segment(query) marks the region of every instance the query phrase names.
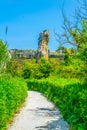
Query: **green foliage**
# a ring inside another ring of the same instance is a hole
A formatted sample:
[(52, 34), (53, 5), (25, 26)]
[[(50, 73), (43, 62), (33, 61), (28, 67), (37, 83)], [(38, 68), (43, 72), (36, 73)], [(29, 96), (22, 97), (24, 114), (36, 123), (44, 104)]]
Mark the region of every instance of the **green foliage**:
[(7, 51), (7, 45), (3, 43), (4, 42), (0, 40), (0, 72), (3, 72), (6, 65), (6, 63), (8, 60), (9, 59), (9, 55)]
[(49, 62), (42, 58), (39, 62), (40, 63), (35, 63), (37, 62), (33, 59), (29, 61), (25, 61), (24, 64), (23, 73), (23, 77), (27, 79), (30, 78), (37, 78), (35, 79), (47, 78), (50, 74), (52, 70), (51, 64)]
[(70, 57), (68, 53), (65, 53), (64, 59), (65, 65), (69, 65), (71, 62)]
[(7, 57), (7, 45), (5, 44), (0, 40), (0, 62), (5, 61)]
[(83, 69), (84, 73), (84, 77), (87, 77), (87, 21), (83, 20), (82, 20), (80, 29), (76, 29), (71, 31), (71, 34), (74, 39), (74, 40), (77, 44), (78, 48), (77, 52), (78, 50), (78, 59), (79, 57), (82, 61), (82, 64), (84, 64), (84, 68)]
[(86, 75), (86, 65), (82, 60), (82, 59), (77, 56), (79, 55), (75, 56), (69, 56), (69, 59), (68, 63), (66, 59), (66, 61), (64, 60), (59, 66), (58, 71), (57, 69), (56, 73), (58, 77), (71, 78), (78, 78), (85, 79)]
[(21, 60), (16, 59), (12, 58), (13, 59), (9, 59), (11, 60), (7, 63), (6, 72), (11, 74), (13, 77), (17, 76), (22, 77), (23, 71), (23, 61)]
[(87, 93), (87, 88), (86, 84), (82, 83), (78, 80), (74, 79), (64, 79), (48, 78), (50, 79), (35, 80), (37, 79), (27, 80), (28, 87), (30, 91), (31, 90), (39, 91), (45, 94), (51, 101), (55, 103), (55, 105), (59, 107), (64, 117), (69, 123), (72, 129), (70, 130), (79, 130), (81, 129), (86, 130), (87, 124)]
[(15, 112), (17, 112), (19, 108), (25, 100), (25, 99), (27, 95), (27, 89), (26, 84), (23, 80), (16, 78), (14, 78), (14, 79), (10, 77), (10, 80), (8, 76), (8, 79), (7, 77), (4, 79), (5, 78), (1, 76), (0, 79), (0, 130), (4, 130), (6, 128), (6, 124), (7, 124), (9, 119), (13, 116)]
[(30, 78), (31, 74), (31, 73), (30, 69), (27, 69), (27, 68), (23, 70), (23, 75), (24, 79), (26, 79)]
[(43, 76), (44, 77), (46, 78), (49, 77), (51, 72), (52, 72), (52, 68), (50, 63), (43, 58), (40, 60), (39, 67), (39, 69)]
[[(87, 57), (86, 54), (87, 54), (87, 52), (86, 51), (84, 51), (86, 49), (87, 50), (87, 21), (84, 20), (82, 20), (80, 29), (79, 28), (78, 29), (77, 28), (75, 30), (71, 30), (71, 34), (76, 44), (77, 44), (77, 47), (78, 47), (77, 49), (78, 49), (78, 52), (80, 53), (80, 52), (85, 52), (84, 54), (85, 54), (84, 56), (86, 56)], [(83, 55), (82, 56), (83, 56)]]
[(57, 73), (59, 69), (61, 62), (58, 62), (60, 61), (56, 58), (51, 58), (50, 57), (49, 62), (51, 66), (51, 69), (50, 76), (53, 75), (51, 76), (55, 75), (53, 76), (57, 75)]
[[(23, 75), (24, 78), (26, 77), (26, 78), (36, 78), (37, 79), (42, 78), (42, 74), (41, 73), (39, 70), (39, 64), (35, 62), (37, 61), (34, 59), (33, 59), (29, 61), (28, 60), (24, 61)], [(27, 71), (25, 72), (29, 75), (27, 77), (26, 76), (24, 73), (25, 69)], [(25, 77), (24, 76), (25, 75)]]

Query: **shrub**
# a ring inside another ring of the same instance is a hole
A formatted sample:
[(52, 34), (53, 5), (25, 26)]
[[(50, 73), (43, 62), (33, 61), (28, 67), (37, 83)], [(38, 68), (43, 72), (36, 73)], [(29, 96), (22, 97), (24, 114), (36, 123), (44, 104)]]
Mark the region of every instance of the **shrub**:
[(82, 78), (86, 77), (86, 73), (85, 68), (86, 68), (84, 62), (81, 62), (83, 61), (79, 58), (77, 57), (79, 56), (73, 56), (75, 57), (70, 57), (71, 61), (72, 62), (67, 65), (63, 62), (59, 67), (59, 69), (57, 71), (58, 77), (72, 78), (81, 78), (84, 77)]
[[(83, 84), (80, 83), (76, 84), (72, 84), (64, 86), (62, 93), (63, 98), (61, 99), (62, 103), (60, 106), (60, 107), (62, 111), (64, 116), (71, 125), (72, 127), (73, 125), (73, 129), (71, 130), (75, 129), (76, 130), (83, 129), (81, 130), (86, 130), (87, 124), (87, 102), (86, 104), (87, 100), (87, 88), (86, 84)], [(63, 108), (62, 104), (66, 104), (65, 105)]]
[(35, 63), (37, 62), (33, 59), (29, 61), (25, 61), (24, 64), (23, 72), (23, 76), (25, 79), (32, 78), (40, 79), (43, 78), (47, 78), (50, 74), (52, 70), (52, 68), (49, 62), (42, 58), (39, 63)]
[(52, 67), (50, 63), (43, 58), (40, 60), (39, 67), (39, 69), (43, 76), (44, 77), (46, 78), (50, 76), (50, 74), (52, 71)]
[(23, 75), (24, 79), (26, 79), (30, 78), (31, 74), (31, 72), (29, 68), (27, 68), (23, 70)]
[(26, 61), (28, 60), (24, 61), (23, 75), (24, 79), (26, 76), (27, 80), (29, 78), (37, 78), (37, 79), (42, 77), (42, 75), (39, 70), (39, 65), (40, 64), (36, 63), (35, 59), (31, 59), (30, 61)]
[(13, 77), (17, 76), (22, 77), (23, 73), (23, 60), (19, 59), (16, 59), (12, 58), (8, 63), (6, 67), (6, 72), (11, 74)]
[(27, 90), (26, 83), (22, 80), (17, 78), (9, 80), (7, 79), (4, 80), (2, 77), (0, 80), (0, 130), (4, 130), (6, 127), (6, 123), (7, 125), (8, 121), (14, 114), (22, 104), (24, 102), (27, 95)]

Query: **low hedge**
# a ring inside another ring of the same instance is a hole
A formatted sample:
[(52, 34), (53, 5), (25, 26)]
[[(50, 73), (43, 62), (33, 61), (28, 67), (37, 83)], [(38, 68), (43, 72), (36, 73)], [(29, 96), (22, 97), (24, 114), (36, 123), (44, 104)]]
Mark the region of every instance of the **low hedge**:
[(14, 113), (18, 111), (18, 107), (19, 109), (20, 107), (25, 100), (25, 99), (27, 95), (27, 86), (25, 82), (21, 79), (15, 78), (16, 79), (12, 79), (10, 80), (1, 78), (0, 81), (0, 130), (4, 130), (5, 129), (8, 122), (10, 118), (14, 116)]
[[(56, 106), (60, 108), (60, 110), (62, 113), (64, 117), (70, 125), (70, 130), (86, 130), (87, 128), (87, 89), (86, 84), (82, 84), (79, 82), (75, 80), (69, 79), (65, 80), (65, 82), (64, 83), (64, 79), (58, 79), (58, 82), (53, 81), (52, 79), (46, 80), (39, 80), (33, 79), (31, 80), (27, 80), (27, 82), (29, 90), (32, 90), (39, 91), (45, 94), (47, 98), (48, 98), (55, 103)], [(62, 82), (63, 80), (63, 84)]]

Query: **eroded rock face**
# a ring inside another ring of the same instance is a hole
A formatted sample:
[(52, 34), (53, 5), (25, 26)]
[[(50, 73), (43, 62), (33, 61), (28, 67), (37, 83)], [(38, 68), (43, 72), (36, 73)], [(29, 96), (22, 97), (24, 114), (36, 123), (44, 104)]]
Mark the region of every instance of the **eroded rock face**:
[(48, 59), (48, 47), (49, 35), (49, 31), (47, 30), (45, 30), (39, 34), (38, 43), (38, 51), (37, 58), (40, 59), (41, 57), (45, 57), (43, 58)]

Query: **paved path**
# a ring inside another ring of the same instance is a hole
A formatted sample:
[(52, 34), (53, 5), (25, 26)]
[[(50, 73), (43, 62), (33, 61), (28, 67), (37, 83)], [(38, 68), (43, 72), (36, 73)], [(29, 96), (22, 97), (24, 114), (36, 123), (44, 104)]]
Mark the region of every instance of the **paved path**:
[(9, 126), (8, 130), (69, 130), (69, 127), (67, 123), (65, 122), (60, 114), (59, 110), (55, 108), (53, 104), (50, 102), (40, 93), (32, 91), (28, 91), (28, 97), (23, 108), (21, 110), (19, 114), (17, 114), (12, 124), (10, 125), (12, 126)]

